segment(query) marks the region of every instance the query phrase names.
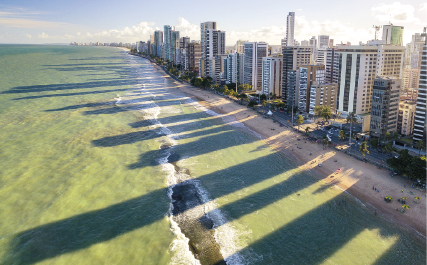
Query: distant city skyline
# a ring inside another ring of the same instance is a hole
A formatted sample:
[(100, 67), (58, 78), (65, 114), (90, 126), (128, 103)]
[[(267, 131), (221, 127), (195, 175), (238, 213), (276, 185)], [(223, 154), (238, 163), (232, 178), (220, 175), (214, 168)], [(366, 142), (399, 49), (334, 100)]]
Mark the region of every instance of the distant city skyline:
[(169, 25), (179, 31), (181, 37), (187, 36), (194, 40), (200, 40), (200, 23), (206, 21), (215, 21), (221, 31), (226, 31), (226, 46), (234, 45), (240, 39), (251, 41), (263, 41), (273, 45), (280, 45), (282, 39), (286, 37), (287, 14), (295, 11), (295, 40), (309, 40), (312, 36), (327, 35), (337, 44), (341, 42), (356, 44), (374, 39), (373, 25), (383, 25), (392, 24), (404, 27), (403, 44), (409, 43), (413, 34), (422, 32), (423, 28), (427, 26), (427, 3), (421, 0), (410, 0), (403, 2), (360, 1), (353, 4), (331, 1), (309, 1), (302, 4), (272, 0), (267, 7), (258, 6), (250, 7), (219, 0), (217, 4), (228, 8), (197, 11), (198, 6), (196, 1), (190, 0), (184, 3), (165, 1), (160, 7), (158, 3), (143, 3), (139, 1), (127, 1), (125, 6), (113, 1), (85, 1), (79, 0), (62, 3), (51, 0), (34, 1), (24, 0), (3, 0), (0, 6), (0, 43), (21, 43), (35, 44), (50, 43), (128, 42), (145, 41), (157, 30), (163, 30), (165, 25)]

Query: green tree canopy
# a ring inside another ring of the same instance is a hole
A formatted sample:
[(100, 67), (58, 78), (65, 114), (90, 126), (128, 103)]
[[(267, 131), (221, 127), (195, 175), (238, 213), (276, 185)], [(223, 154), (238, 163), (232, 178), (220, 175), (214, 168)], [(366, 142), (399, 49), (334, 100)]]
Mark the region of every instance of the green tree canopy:
[(253, 108), (257, 105), (257, 102), (253, 101), (251, 101), (248, 103), (248, 107)]
[(261, 94), (260, 97), (261, 102), (263, 100), (267, 100), (267, 96), (265, 94)]
[(300, 127), (300, 126), (304, 121), (304, 119), (302, 115), (298, 115), (296, 122), (297, 122), (298, 126), (298, 132)]
[(315, 116), (323, 118), (326, 122), (331, 118), (331, 111), (329, 106), (325, 106), (321, 105), (323, 106), (316, 106), (314, 109)]
[(344, 130), (340, 130), (339, 132), (339, 136), (341, 140), (344, 140), (345, 138), (345, 134)]
[(398, 158), (394, 157), (387, 159), (387, 165), (395, 170), (400, 174), (405, 175), (411, 179), (415, 179), (426, 180), (426, 156), (418, 157), (409, 155), (409, 151), (407, 149), (403, 149), (398, 152), (399, 154)]
[(363, 154), (361, 155), (365, 156), (365, 154), (369, 154), (369, 152), (367, 148), (368, 148), (366, 141), (363, 141), (360, 146), (359, 151)]
[(378, 147), (379, 142), (378, 138), (372, 138), (371, 140), (370, 138), (370, 142), (371, 146), (372, 146), (376, 148)]

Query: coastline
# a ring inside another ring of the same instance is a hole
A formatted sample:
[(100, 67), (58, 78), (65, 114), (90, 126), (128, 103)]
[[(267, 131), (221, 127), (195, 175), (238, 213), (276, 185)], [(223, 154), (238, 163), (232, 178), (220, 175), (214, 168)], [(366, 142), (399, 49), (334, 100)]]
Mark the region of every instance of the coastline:
[[(255, 111), (226, 98), (202, 89), (194, 87), (186, 83), (181, 83), (174, 81), (178, 89), (206, 108), (225, 116), (233, 116), (236, 120), (263, 137), (265, 142), (275, 150), (282, 152), (285, 156), (290, 157), (300, 168), (311, 171), (312, 175), (327, 186), (336, 186), (352, 195), (366, 205), (373, 215), (377, 212), (377, 214), (414, 230), (426, 238), (426, 197), (425, 192), (411, 188), (412, 181), (398, 177), (390, 177), (387, 170), (378, 168), (371, 164), (363, 162), (330, 148), (324, 149), (322, 145), (310, 142), (304, 142), (302, 135), (297, 133), (286, 127), (281, 127), (270, 119), (263, 118)], [(404, 213), (400, 213), (401, 205), (396, 200), (401, 197), (408, 197), (407, 203), (412, 207)], [(384, 200), (384, 196), (391, 196), (394, 200), (388, 204)], [(417, 205), (412, 201), (415, 195), (421, 198)], [(164, 71), (161, 67), (153, 64), (157, 70)], [(322, 162), (322, 167), (318, 167), (318, 162)], [(379, 191), (372, 190), (374, 185)], [(337, 168), (342, 169), (336, 174)], [(166, 72), (164, 77), (170, 77)], [(296, 137), (302, 139), (297, 142)]]

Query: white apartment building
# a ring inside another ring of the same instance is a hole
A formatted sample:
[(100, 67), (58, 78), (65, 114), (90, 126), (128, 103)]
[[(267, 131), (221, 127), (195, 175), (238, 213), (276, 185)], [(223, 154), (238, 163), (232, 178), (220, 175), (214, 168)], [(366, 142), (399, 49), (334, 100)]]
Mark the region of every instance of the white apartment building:
[(224, 77), (226, 81), (227, 84), (232, 83), (240, 83), (240, 84), (244, 83), (244, 61), (245, 57), (244, 53), (230, 53), (232, 54), (228, 54), (228, 56), (225, 60), (224, 65), (225, 68), (224, 73)]
[(320, 84), (314, 81), (310, 89), (310, 98), (309, 113), (313, 115), (314, 115), (314, 108), (317, 106), (326, 106), (330, 107), (331, 111), (331, 113), (335, 113), (336, 111), (337, 89), (337, 84), (335, 83), (324, 83)]
[(329, 36), (325, 35), (319, 35), (318, 38), (318, 48), (321, 49), (325, 49), (329, 47)]
[(267, 95), (271, 94), (275, 94), (276, 96), (281, 97), (282, 75), (282, 68), (283, 58), (277, 57), (263, 57), (262, 60), (262, 93)]
[(341, 45), (336, 51), (339, 55), (339, 59), (340, 71), (338, 77), (338, 111), (342, 113), (348, 113), (353, 112), (358, 115), (361, 114), (367, 114), (371, 112), (372, 94), (373, 83), (376, 76), (387, 76), (396, 78), (400, 78), (400, 68), (402, 64), (403, 58), (404, 47), (390, 45), (366, 46), (345, 46)]
[(262, 93), (262, 58), (268, 56), (268, 44), (264, 42), (248, 42), (244, 44), (244, 52), (245, 56), (244, 63), (244, 83), (252, 86), (252, 89), (257, 91), (257, 93)]

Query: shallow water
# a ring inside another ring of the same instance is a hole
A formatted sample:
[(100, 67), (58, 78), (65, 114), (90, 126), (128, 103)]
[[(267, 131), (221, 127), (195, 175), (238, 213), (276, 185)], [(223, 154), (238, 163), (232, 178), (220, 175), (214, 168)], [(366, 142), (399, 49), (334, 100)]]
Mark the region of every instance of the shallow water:
[(186, 170), (185, 181), (193, 181), (197, 187), (204, 211), (215, 222), (215, 237), (228, 264), (425, 264), (425, 239), (385, 218), (372, 216), (372, 211), (351, 196), (332, 186), (326, 186), (304, 171), (299, 170), (287, 157), (274, 151), (248, 129), (229, 118), (217, 117), (178, 91), (175, 84), (144, 59), (128, 55), (122, 50), (106, 47), (91, 47), (0, 45), (0, 261), (5, 264), (93, 264), (98, 263), (121, 264), (196, 264), (185, 238), (170, 217), (171, 203), (171, 186), (181, 181), (169, 161)]

